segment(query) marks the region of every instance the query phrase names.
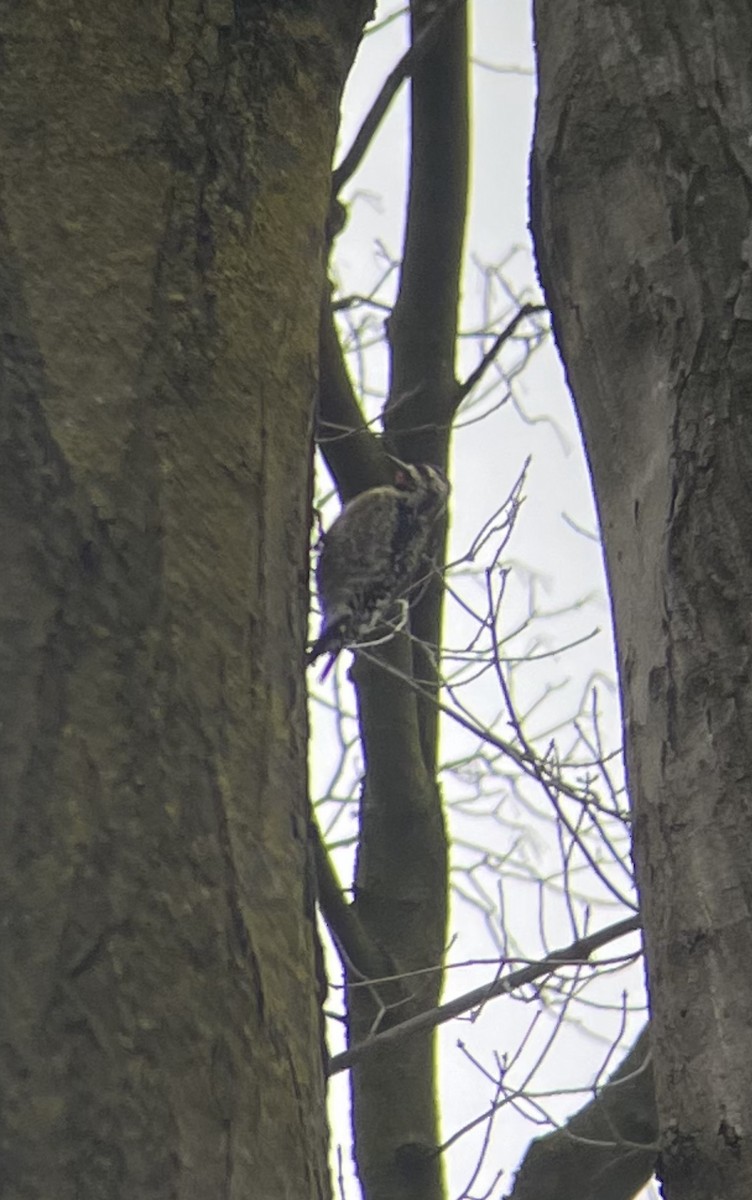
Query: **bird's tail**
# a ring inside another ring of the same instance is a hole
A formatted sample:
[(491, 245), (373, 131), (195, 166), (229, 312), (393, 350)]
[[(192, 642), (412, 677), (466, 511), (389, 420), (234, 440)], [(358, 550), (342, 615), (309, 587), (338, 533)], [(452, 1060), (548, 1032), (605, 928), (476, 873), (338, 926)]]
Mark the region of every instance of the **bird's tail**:
[(345, 634), (346, 618), (342, 618), (325, 627), (319, 636), (313, 643), (306, 656), (306, 665), (309, 666), (324, 654), (330, 654), (330, 659), (321, 676), (322, 682), (329, 673), (338, 654), (345, 644)]

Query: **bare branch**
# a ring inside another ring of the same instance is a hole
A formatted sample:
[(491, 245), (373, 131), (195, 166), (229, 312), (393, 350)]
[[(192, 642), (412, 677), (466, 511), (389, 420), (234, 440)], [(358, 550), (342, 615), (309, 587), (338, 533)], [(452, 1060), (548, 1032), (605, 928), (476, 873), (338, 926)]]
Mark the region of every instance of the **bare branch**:
[(318, 824), (314, 819), (312, 833), (320, 909), (346, 972), (356, 972), (360, 978), (376, 980), (386, 979), (391, 983), (399, 978), (383, 951), (377, 951), (363, 929), (353, 905), (346, 901), (340, 881), (322, 838)]
[[(543, 777), (549, 787), (554, 787), (556, 791), (580, 803), (589, 803), (590, 799), (583, 788), (578, 789), (568, 784), (557, 773), (550, 758), (543, 759), (524, 748), (520, 749), (511, 742), (501, 738), (465, 714), (463, 707), (454, 696), (455, 707), (443, 703), (422, 686), (421, 682), (405, 674), (383, 658), (378, 658), (361, 649), (360, 657), (369, 659), (383, 671), (401, 679), (412, 689), (420, 693), (422, 698), (433, 705), (438, 712), (446, 716), (485, 743), (511, 759), (530, 778), (540, 783)], [(425, 659), (429, 656), (425, 647), (421, 646)], [(625, 898), (619, 895), (620, 902), (625, 902)]]
[(603, 1200), (630, 1200), (649, 1180), (656, 1162), (658, 1132), (650, 1048), (649, 1027), (646, 1027), (620, 1065), (594, 1099), (571, 1118), (566, 1125), (531, 1143), (507, 1200)]
[(458, 386), (456, 403), (458, 407), (462, 401), (480, 382), (489, 368), (498, 356), (505, 343), (509, 341), (522, 321), (531, 315), (548, 312), (545, 305), (528, 303), (523, 305), (494, 340), (490, 348), (483, 356), (480, 362), (463, 383)]
[(395, 1042), (443, 1024), (499, 996), (505, 995), (554, 971), (562, 965), (579, 965), (586, 962), (596, 950), (640, 928), (640, 916), (633, 916), (578, 940), (567, 947), (554, 951), (543, 959), (473, 990), (397, 1025), (383, 1033), (353, 1046), (348, 1050), (332, 1058), (330, 1065), (330, 1075), (351, 1067), (378, 1049), (394, 1046)]
[(386, 481), (389, 471), (388, 462), (380, 443), (365, 420), (348, 373), (334, 319), (328, 286), (322, 298), (319, 339), (319, 390), (317, 420), (317, 441), (344, 501), (362, 489)]
[[(388, 329), (392, 360), (390, 393), (385, 412), (385, 428), (397, 454), (409, 461), (424, 459), (444, 465), (457, 384), (454, 371), (457, 333), (457, 309), (467, 206), (468, 157), (467, 15), (463, 5), (447, 9), (430, 53), (415, 64), (411, 92), (411, 166), (403, 261), (398, 295)], [(412, 7), (413, 38), (418, 41), (435, 20), (430, 0), (414, 0)]]
[(411, 75), (416, 64), (431, 48), (442, 23), (448, 12), (466, 0), (447, 0), (438, 10), (387, 77), (375, 101), (365, 118), (349, 150), (333, 173), (332, 182), (333, 196), (337, 195), (356, 171), (403, 81)]

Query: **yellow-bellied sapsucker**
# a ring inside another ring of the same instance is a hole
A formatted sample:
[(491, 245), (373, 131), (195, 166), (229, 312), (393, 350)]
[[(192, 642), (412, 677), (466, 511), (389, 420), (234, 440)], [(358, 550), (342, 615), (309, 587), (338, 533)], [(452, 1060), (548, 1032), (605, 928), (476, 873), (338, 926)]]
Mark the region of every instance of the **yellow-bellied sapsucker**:
[(405, 609), (410, 591), (419, 581), (416, 577), (427, 559), (435, 523), (445, 508), (449, 493), (449, 484), (441, 470), (429, 464), (402, 464), (396, 472), (394, 484), (371, 488), (359, 494), (346, 504), (324, 537), (316, 572), (317, 589), (322, 610), (322, 627), (306, 658), (309, 664), (324, 654), (331, 655), (322, 677), (326, 676), (340, 650), (366, 640), (394, 616), (400, 602)]

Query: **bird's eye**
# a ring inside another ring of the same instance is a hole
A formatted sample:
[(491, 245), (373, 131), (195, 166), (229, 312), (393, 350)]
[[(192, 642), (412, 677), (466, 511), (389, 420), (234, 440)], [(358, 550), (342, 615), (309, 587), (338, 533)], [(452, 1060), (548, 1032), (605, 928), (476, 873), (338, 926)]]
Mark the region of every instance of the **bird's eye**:
[(408, 472), (400, 468), (396, 471), (394, 479), (395, 485), (398, 488), (402, 490), (409, 490), (413, 485), (412, 479)]

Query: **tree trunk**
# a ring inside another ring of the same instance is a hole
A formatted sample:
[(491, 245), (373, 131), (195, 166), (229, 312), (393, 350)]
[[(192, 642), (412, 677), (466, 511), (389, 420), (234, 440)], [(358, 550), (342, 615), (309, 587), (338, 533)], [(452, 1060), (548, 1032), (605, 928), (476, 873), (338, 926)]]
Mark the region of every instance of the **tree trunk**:
[(752, 634), (752, 291), (750, 227), (752, 13), (743, 0), (721, 0), (711, 8), (698, 3), (638, 5), (631, 0), (584, 6), (571, 0), (536, 0), (540, 85), (532, 180), (533, 222), (541, 273), (582, 426), (600, 512), (615, 614), (635, 834), (634, 851), (643, 912), (653, 1026), (654, 1067), (662, 1145), (660, 1171), (667, 1200), (747, 1200), (752, 1193), (752, 1148), (748, 1126), (752, 1103), (752, 1027), (749, 1018), (752, 983), (752, 811), (748, 781), (752, 773), (752, 692), (749, 681)]
[[(410, 617), (411, 642), (401, 636), (375, 652), (376, 662), (358, 654), (353, 672), (366, 768), (360, 810), (360, 828), (352, 909), (362, 931), (384, 964), (378, 975), (398, 978), (391, 986), (364, 987), (361, 973), (349, 972), (349, 1044), (356, 1045), (374, 1032), (434, 1007), (439, 1001), (447, 933), (448, 849), (441, 794), (436, 779), (438, 713), (432, 698), (437, 692), (436, 652), (440, 639), (443, 588), (436, 578), (413, 606)], [(391, 372), (389, 395), (383, 414), (386, 445), (398, 458), (447, 466), (449, 436), (457, 393), (455, 371), (458, 301), (467, 202), (468, 152), (467, 6), (446, 4), (438, 33), (412, 67), (410, 90), (410, 180), (398, 297), (388, 323)], [(443, 1200), (446, 1195), (437, 1099), (435, 1031), (428, 1029), (394, 1049), (381, 1049), (357, 1064), (352, 1073), (354, 1151), (366, 1200)], [(414, 48), (437, 16), (437, 6), (424, 0), (411, 0), (411, 40)], [(444, 562), (445, 527), (436, 535), (436, 561)]]
[(7, 1198), (75, 1200), (325, 1197), (329, 1195), (316, 946), (307, 849), (306, 718), (303, 675), (310, 479), (310, 438), (329, 175), (341, 88), (369, 5), (340, 2), (129, 6), (100, 3), (5, 6), (0, 107), (0, 322), (4, 347), (0, 383), (0, 724), (3, 813), (0, 843), (0, 1193)]

